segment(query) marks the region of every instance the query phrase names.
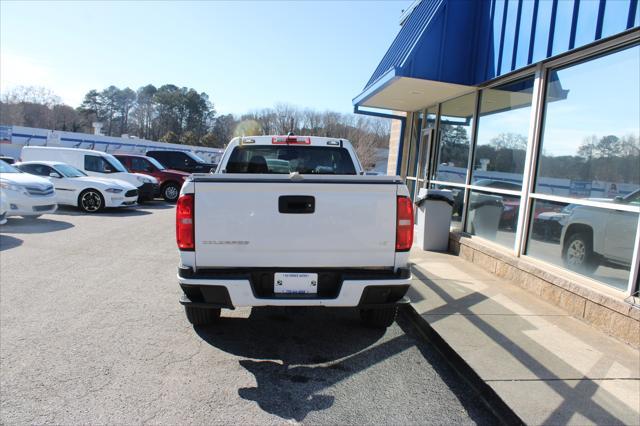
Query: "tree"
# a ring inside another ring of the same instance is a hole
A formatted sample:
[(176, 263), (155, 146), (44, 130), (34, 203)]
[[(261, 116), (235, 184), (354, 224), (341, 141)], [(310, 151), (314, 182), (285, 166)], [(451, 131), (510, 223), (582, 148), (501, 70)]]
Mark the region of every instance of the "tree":
[(261, 129), (260, 125), (257, 121), (253, 120), (245, 120), (237, 124), (234, 132), (234, 136), (257, 136), (261, 134)]
[(160, 137), (160, 141), (170, 143), (178, 144), (180, 143), (180, 139), (178, 135), (172, 131), (168, 131), (161, 139)]

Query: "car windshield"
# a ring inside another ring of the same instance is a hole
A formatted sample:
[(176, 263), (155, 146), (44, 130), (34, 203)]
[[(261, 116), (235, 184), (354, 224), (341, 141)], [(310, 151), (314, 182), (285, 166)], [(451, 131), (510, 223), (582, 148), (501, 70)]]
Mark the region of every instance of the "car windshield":
[(161, 170), (165, 170), (165, 167), (153, 157), (146, 157), (147, 160), (154, 165), (157, 169)]
[(73, 178), (87, 176), (87, 174), (86, 174), (80, 170), (72, 166), (65, 164), (60, 164), (55, 166), (55, 169), (65, 177), (69, 178)]
[(303, 146), (238, 146), (232, 152), (226, 167), (226, 173), (255, 173), (288, 174), (294, 172), (302, 174), (338, 175), (356, 175), (356, 170), (348, 151), (344, 148), (333, 147)]
[(198, 163), (205, 163), (205, 161), (201, 158), (199, 157), (195, 154), (191, 152), (185, 152), (185, 154)]
[(111, 158), (104, 158), (104, 160), (110, 164), (117, 172), (127, 172), (126, 168), (123, 166), (121, 162), (114, 157), (109, 157)]
[(4, 160), (0, 160), (0, 173), (21, 173), (21, 171), (3, 161)]

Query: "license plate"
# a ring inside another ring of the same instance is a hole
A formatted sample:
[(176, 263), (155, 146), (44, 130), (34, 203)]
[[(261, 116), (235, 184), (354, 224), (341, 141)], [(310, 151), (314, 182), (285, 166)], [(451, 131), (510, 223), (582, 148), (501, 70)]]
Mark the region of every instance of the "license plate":
[(274, 293), (279, 294), (317, 294), (317, 290), (318, 274), (308, 273), (274, 273)]

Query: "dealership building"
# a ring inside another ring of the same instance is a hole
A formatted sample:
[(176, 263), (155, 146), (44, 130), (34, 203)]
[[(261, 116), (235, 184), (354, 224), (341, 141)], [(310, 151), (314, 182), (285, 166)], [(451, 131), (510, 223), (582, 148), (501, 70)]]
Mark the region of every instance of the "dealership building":
[(639, 0), (424, 0), (414, 2), (401, 16), (400, 31), (354, 103), (356, 112), (393, 118), (388, 173), (402, 175), (414, 199), (420, 188), (450, 189), (453, 193), (450, 250), (514, 281), (581, 317), (615, 334), (638, 334), (638, 292), (640, 188), (640, 9)]

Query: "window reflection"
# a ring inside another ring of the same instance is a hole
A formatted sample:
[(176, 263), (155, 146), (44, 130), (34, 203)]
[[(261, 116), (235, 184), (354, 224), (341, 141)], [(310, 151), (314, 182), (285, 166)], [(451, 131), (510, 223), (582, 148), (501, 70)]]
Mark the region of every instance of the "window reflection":
[(475, 107), (475, 92), (441, 104), (441, 113), (439, 133), (438, 163), (437, 167), (436, 178), (438, 180), (462, 183), (466, 181), (473, 115)]
[(480, 192), (472, 190), (470, 194), (466, 225), (466, 231), (471, 234), (479, 236), (509, 248), (513, 248), (515, 243), (515, 235), (520, 205), (520, 197), (500, 194)]
[[(533, 206), (534, 214), (530, 229), (526, 254), (590, 277), (623, 290), (627, 288), (630, 268), (637, 229), (638, 213), (606, 209), (574, 204), (559, 203), (535, 199)], [(640, 190), (615, 200), (619, 204), (640, 206)]]
[(552, 56), (566, 51), (570, 48), (569, 47), (571, 25), (570, 24), (573, 19), (574, 0), (562, 0), (557, 3), (554, 32), (552, 51)]
[(417, 114), (414, 114), (414, 118), (411, 129), (410, 142), (409, 160), (408, 165), (407, 176), (415, 177), (416, 175), (417, 163), (419, 158), (420, 142), (420, 132), (422, 121), (423, 116), (422, 112)]
[(617, 0), (613, 1), (607, 1), (605, 4), (605, 8), (603, 20), (602, 37), (607, 37), (623, 31), (627, 28), (627, 24), (630, 6), (630, 0)]
[(454, 231), (462, 231), (462, 219), (464, 199), (464, 188), (449, 186), (444, 185), (432, 184), (431, 188), (438, 189), (444, 189), (452, 191), (454, 200), (454, 203), (452, 211), (451, 224), (450, 230)]
[(545, 119), (535, 192), (580, 198), (595, 198), (612, 201), (615, 197), (627, 195), (640, 187), (640, 82), (638, 78), (640, 71), (640, 46), (636, 46), (569, 67), (550, 72), (545, 105)]
[(507, 13), (505, 25), (504, 43), (502, 51), (502, 58), (499, 73), (504, 74), (512, 70), (513, 51), (515, 42), (515, 34), (518, 6), (518, 0), (510, 0), (506, 2)]
[(487, 180), (502, 181), (512, 184), (508, 189), (520, 190), (524, 167), (530, 119), (534, 76), (492, 89), (483, 90), (481, 94), (480, 116), (478, 125), (477, 142), (473, 173), (473, 184), (480, 180)]
[(579, 5), (578, 17), (574, 46), (577, 47), (593, 42), (595, 40), (596, 30), (596, 25), (598, 20), (599, 6), (599, 1), (581, 1)]

